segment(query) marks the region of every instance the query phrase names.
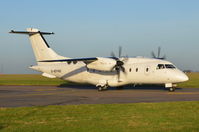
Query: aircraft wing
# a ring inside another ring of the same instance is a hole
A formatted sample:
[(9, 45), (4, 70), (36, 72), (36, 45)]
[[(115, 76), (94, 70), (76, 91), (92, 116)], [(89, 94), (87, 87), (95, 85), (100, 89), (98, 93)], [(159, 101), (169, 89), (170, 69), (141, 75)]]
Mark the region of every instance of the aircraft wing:
[(77, 61), (81, 61), (87, 64), (88, 64), (97, 60), (99, 59), (97, 57), (93, 57), (91, 58), (81, 58), (71, 59), (67, 59), (53, 60), (43, 60), (38, 62), (68, 62)]

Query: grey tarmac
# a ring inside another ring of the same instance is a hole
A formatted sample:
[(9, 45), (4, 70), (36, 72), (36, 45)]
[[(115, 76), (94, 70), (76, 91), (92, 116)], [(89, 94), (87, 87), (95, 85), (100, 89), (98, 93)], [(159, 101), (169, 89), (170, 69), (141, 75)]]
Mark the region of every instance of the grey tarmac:
[(161, 102), (184, 101), (199, 101), (199, 88), (177, 88), (175, 92), (169, 92), (161, 86), (139, 86), (135, 87), (131, 86), (127, 86), (122, 89), (118, 90), (115, 88), (111, 88), (108, 90), (99, 92), (94, 86), (80, 85), (82, 86), (76, 85), (71, 85), (69, 86), (0, 86), (0, 107), (17, 107), (36, 106), (59, 105), (85, 104), (102, 104), (125, 103), (130, 103), (153, 102)]

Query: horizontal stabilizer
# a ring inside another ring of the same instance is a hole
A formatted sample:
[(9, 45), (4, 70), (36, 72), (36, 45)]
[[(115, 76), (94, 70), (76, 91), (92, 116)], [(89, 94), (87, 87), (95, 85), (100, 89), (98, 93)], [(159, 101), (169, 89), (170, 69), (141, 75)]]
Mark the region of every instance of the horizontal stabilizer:
[(39, 33), (39, 34), (46, 35), (50, 35), (55, 33), (51, 32), (40, 32), (39, 30), (30, 28), (29, 27), (28, 31), (16, 31), (12, 30), (8, 33), (24, 34), (31, 35)]

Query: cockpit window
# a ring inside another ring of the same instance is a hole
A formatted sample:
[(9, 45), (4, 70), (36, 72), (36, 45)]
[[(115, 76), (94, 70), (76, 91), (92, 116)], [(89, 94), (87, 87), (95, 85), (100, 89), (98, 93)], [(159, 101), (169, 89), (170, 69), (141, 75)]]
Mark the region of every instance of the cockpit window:
[(165, 64), (165, 67), (169, 69), (175, 69), (175, 67), (173, 65), (169, 64)]
[(156, 68), (157, 69), (166, 69), (164, 68), (169, 69), (176, 69), (174, 68), (176, 67), (171, 64), (158, 64)]
[(158, 64), (156, 69), (164, 69), (165, 68), (164, 64)]

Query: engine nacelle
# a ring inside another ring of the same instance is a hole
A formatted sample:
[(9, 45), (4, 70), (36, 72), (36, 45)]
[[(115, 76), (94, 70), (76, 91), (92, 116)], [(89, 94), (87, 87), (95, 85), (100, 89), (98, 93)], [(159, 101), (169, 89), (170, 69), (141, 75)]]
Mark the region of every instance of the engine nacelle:
[(115, 60), (110, 58), (106, 58), (98, 57), (98, 60), (97, 60), (93, 62), (88, 64), (87, 66), (89, 69), (93, 69), (103, 71), (111, 71), (112, 68), (116, 65), (116, 61)]

